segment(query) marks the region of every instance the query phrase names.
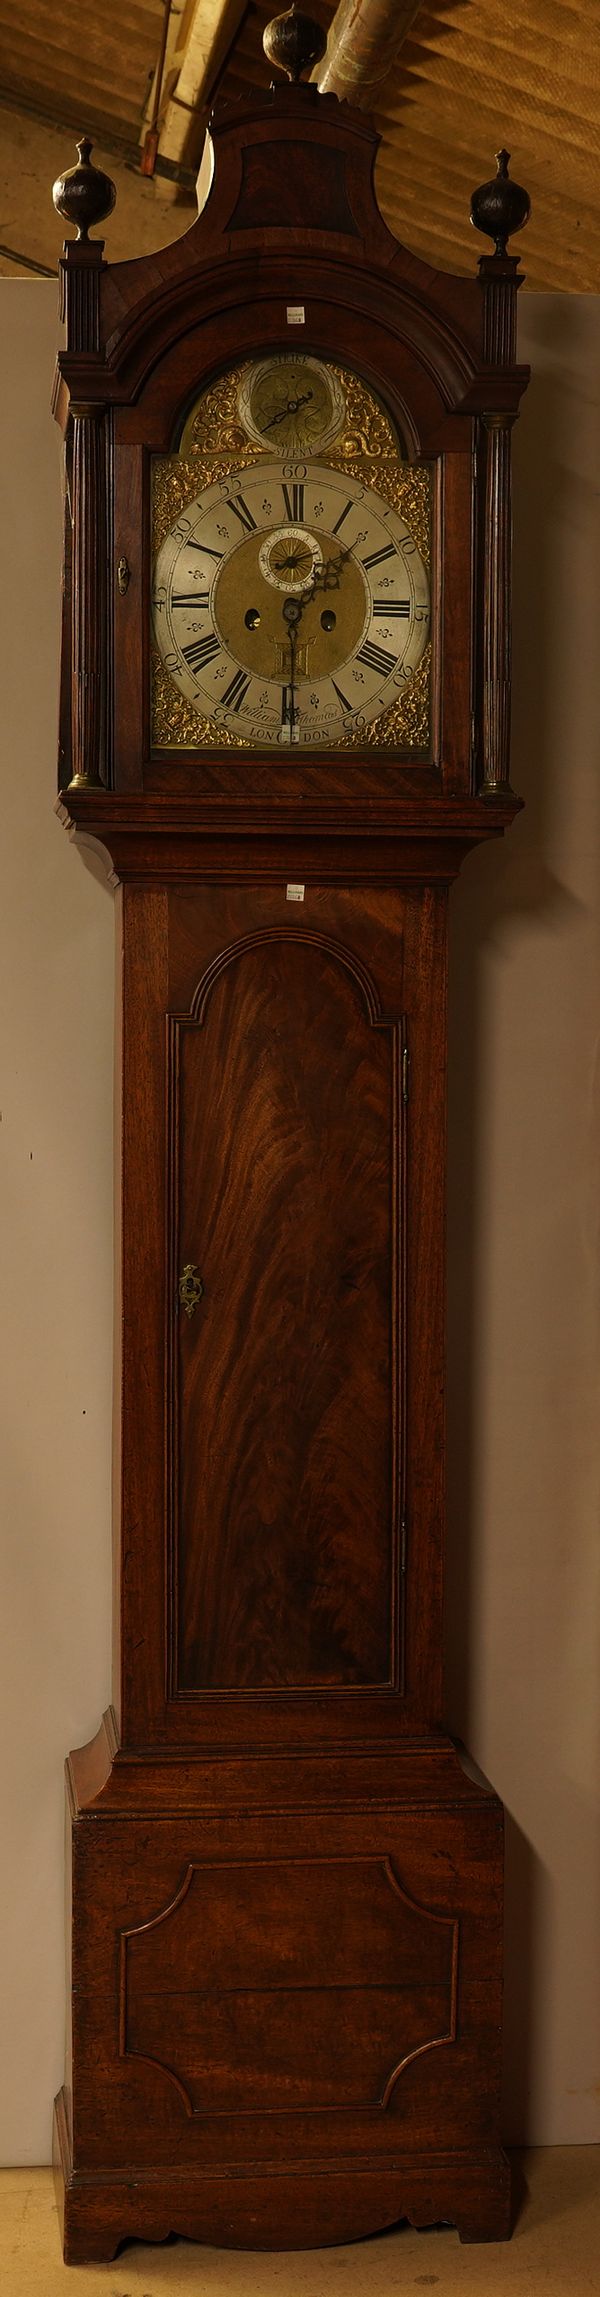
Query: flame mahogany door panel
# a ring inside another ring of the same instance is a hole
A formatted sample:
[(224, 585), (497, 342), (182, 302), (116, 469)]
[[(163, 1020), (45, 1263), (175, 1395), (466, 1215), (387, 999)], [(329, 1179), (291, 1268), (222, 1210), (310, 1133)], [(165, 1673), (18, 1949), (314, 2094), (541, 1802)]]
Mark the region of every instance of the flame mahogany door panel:
[(185, 1691), (394, 1683), (398, 1648), (394, 1602), (399, 1514), (399, 1370), (394, 1326), (400, 1249), (401, 1123), (400, 1023), (379, 1018), (369, 977), (343, 948), (315, 933), (285, 925), (233, 942), (195, 998), (195, 1018), (178, 1027), (178, 1234), (180, 1263), (200, 1264), (205, 1293), (193, 1316), (178, 1319), (178, 1686)]

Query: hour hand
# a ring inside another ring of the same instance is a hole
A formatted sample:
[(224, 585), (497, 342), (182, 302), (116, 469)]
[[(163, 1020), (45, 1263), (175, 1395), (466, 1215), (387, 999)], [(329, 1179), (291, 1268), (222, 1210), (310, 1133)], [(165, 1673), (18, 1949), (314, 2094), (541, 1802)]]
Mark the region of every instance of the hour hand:
[(318, 589), (324, 591), (339, 589), (342, 569), (351, 554), (346, 550), (341, 550), (336, 556), (323, 561), (320, 566), (315, 567), (313, 579), (315, 593)]

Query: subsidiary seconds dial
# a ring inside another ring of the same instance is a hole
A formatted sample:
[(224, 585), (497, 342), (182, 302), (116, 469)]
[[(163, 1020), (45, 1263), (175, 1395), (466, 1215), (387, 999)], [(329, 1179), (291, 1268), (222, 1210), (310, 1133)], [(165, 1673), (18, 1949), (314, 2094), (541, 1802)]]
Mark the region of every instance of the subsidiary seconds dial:
[(228, 727), (251, 746), (333, 747), (349, 733), (372, 726), (410, 682), (429, 635), (429, 587), (424, 563), (406, 524), (382, 497), (345, 475), (317, 463), (261, 463), (208, 487), (186, 507), (162, 545), (156, 561), (153, 600), (155, 638), (165, 667), (177, 688), (203, 717)]

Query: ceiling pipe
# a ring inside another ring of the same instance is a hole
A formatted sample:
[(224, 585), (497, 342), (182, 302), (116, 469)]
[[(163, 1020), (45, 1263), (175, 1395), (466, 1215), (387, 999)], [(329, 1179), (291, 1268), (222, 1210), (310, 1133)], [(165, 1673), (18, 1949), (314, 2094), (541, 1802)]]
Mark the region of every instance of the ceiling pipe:
[(327, 51), (323, 64), (314, 74), (322, 93), (332, 93), (359, 108), (368, 108), (390, 71), (402, 44), (418, 12), (420, 0), (340, 0), (329, 34)]

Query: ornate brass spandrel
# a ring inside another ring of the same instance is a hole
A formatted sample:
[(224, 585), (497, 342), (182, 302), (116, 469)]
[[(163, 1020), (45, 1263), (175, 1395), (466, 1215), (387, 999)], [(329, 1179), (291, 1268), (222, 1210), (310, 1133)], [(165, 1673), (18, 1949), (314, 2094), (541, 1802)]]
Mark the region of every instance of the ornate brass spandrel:
[(203, 488), (230, 477), (232, 469), (248, 468), (261, 459), (245, 437), (235, 464), (229, 455), (209, 455), (192, 454), (183, 459), (180, 455), (155, 457), (153, 461), (152, 484), (152, 510), (153, 550), (155, 557), (176, 519), (190, 502), (194, 502)]
[(342, 435), (336, 439), (331, 459), (346, 461), (348, 457), (393, 458), (397, 461), (401, 447), (391, 419), (381, 403), (354, 372), (331, 362), (331, 369), (342, 389), (345, 398), (346, 418)]
[(421, 661), (401, 695), (370, 727), (345, 736), (335, 747), (342, 751), (372, 748), (416, 752), (428, 756), (430, 742), (431, 648), (428, 644)]
[(244, 749), (248, 746), (224, 725), (217, 725), (214, 720), (207, 719), (194, 709), (180, 693), (166, 671), (157, 651), (152, 648), (152, 740), (154, 749), (181, 751), (185, 749), (199, 751), (209, 748), (221, 751), (225, 749)]
[[(182, 434), (179, 453), (184, 458), (195, 453), (211, 457), (216, 453), (230, 455), (232, 467), (238, 468), (238, 457), (248, 451), (249, 444), (248, 435), (239, 417), (238, 404), (240, 388), (249, 370), (249, 362), (228, 371), (199, 396), (190, 410)], [(251, 459), (257, 459), (254, 450)]]
[[(432, 467), (426, 463), (411, 464), (400, 463), (396, 457), (392, 460), (378, 461), (376, 490), (404, 520), (416, 544), (428, 572), (431, 566), (432, 546)], [(333, 468), (343, 468), (345, 473), (362, 484), (374, 487), (374, 473), (372, 467), (363, 457), (344, 458), (342, 464), (336, 450), (323, 459)]]
[[(153, 649), (152, 668), (153, 690), (153, 737), (156, 748), (163, 750), (247, 750), (247, 744), (228, 728), (200, 715), (176, 689), (157, 653)], [(402, 695), (373, 725), (355, 734), (345, 736), (336, 746), (336, 751), (379, 749), (428, 753), (430, 736), (430, 646)]]
[[(250, 367), (247, 362), (224, 375), (198, 398), (188, 416), (177, 453), (153, 457), (153, 538), (156, 551), (181, 510), (204, 486), (229, 476), (231, 469), (247, 468), (272, 454), (272, 448), (250, 441), (237, 413), (238, 394)], [(378, 489), (406, 521), (426, 565), (431, 563), (432, 466), (422, 462), (412, 464), (403, 459), (390, 415), (356, 374), (332, 362), (331, 369), (343, 392), (347, 415), (343, 430), (330, 449), (317, 457), (326, 465), (342, 468), (361, 483), (373, 486), (373, 461), (378, 465)]]
[[(223, 375), (199, 396), (190, 410), (182, 433), (179, 454), (184, 459), (195, 453), (212, 458), (215, 453), (231, 455), (232, 467), (238, 467), (238, 457), (248, 450), (248, 434), (238, 412), (240, 390), (251, 370), (252, 362), (246, 362)], [(323, 365), (339, 384), (345, 406), (345, 420), (329, 459), (325, 449), (322, 459), (347, 461), (348, 457), (364, 456), (374, 459), (396, 459), (403, 452), (394, 425), (384, 406), (353, 371), (331, 361), (324, 361)], [(272, 453), (272, 445), (266, 441), (262, 447), (258, 439), (252, 449), (252, 460)]]

